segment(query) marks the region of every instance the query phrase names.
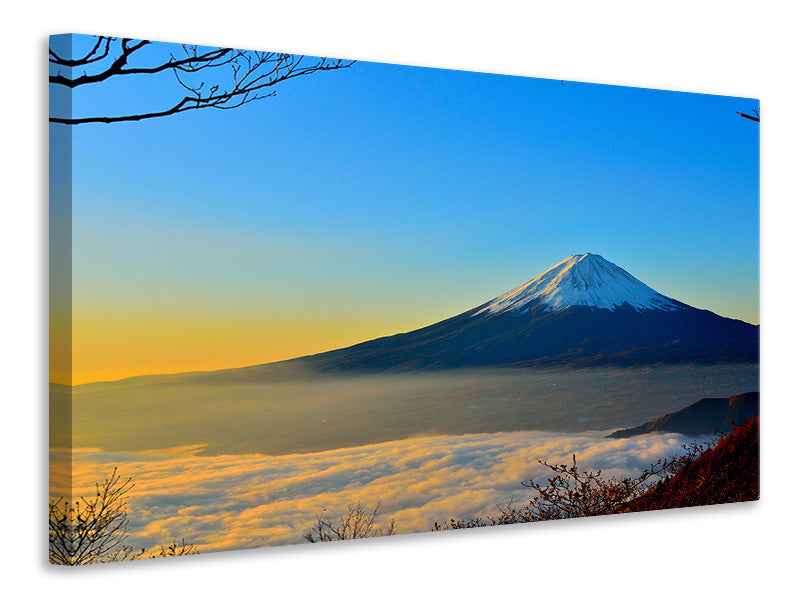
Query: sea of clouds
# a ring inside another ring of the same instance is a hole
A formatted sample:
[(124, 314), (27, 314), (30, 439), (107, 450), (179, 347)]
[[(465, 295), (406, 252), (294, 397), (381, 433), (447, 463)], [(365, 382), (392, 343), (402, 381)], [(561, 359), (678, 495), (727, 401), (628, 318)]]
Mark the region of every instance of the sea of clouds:
[[(521, 503), (532, 497), (531, 490), (522, 486), (521, 481), (542, 481), (553, 472), (538, 463), (540, 459), (553, 463), (567, 463), (575, 453), (580, 469), (602, 469), (607, 476), (637, 475), (660, 458), (681, 452), (688, 438), (677, 434), (654, 434), (626, 439), (604, 439), (605, 432), (587, 432), (579, 435), (536, 431), (425, 437), (312, 453), (271, 456), (260, 454), (200, 456), (201, 445), (133, 453), (110, 453), (90, 448), (52, 450), (52, 464), (71, 464), (76, 495), (94, 493), (94, 483), (107, 477), (114, 467), (135, 483), (129, 497), (130, 541), (135, 547), (153, 548), (183, 538), (203, 552), (261, 547), (300, 543), (322, 510), (333, 518), (345, 512), (348, 506), (361, 501), (368, 509), (382, 502), (377, 524), (384, 527), (394, 518), (400, 533), (431, 531), (435, 522), (493, 514), (511, 499)], [(66, 479), (62, 479), (63, 488), (54, 493), (67, 495)]]

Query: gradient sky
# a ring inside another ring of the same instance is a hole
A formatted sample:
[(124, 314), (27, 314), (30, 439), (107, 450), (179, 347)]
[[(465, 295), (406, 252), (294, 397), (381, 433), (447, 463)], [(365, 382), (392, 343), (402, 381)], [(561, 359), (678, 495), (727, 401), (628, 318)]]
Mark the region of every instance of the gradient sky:
[[(229, 111), (204, 110), (136, 123), (79, 125), (73, 127), (73, 384), (140, 374), (235, 367), (300, 356), (420, 327), (469, 309), (520, 284), (574, 253), (599, 253), (664, 294), (726, 316), (759, 323), (759, 125), (735, 115), (758, 107), (756, 100), (360, 62), (346, 70), (321, 73), (281, 84), (276, 97)], [(75, 91), (75, 115), (160, 103), (171, 78), (144, 80)]]

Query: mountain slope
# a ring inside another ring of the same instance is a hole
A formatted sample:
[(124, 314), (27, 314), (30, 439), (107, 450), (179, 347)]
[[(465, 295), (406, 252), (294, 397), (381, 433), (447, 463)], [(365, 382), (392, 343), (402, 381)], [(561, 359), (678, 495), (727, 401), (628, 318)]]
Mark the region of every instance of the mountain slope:
[(570, 257), (534, 279), (482, 305), (451, 318), (420, 329), (297, 360), (319, 369), (341, 371), (363, 370), (372, 371), (430, 369), (508, 365), (563, 365), (758, 362), (758, 327), (741, 321), (722, 317), (710, 311), (697, 309), (656, 292), (619, 267), (597, 255), (585, 254)]

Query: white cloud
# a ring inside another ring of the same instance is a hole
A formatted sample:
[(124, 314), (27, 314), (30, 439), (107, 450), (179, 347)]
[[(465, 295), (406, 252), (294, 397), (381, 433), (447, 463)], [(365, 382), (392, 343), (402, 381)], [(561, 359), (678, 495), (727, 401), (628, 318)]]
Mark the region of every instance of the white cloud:
[[(135, 546), (151, 547), (184, 538), (204, 551), (258, 547), (298, 543), (323, 508), (335, 517), (360, 500), (370, 507), (380, 498), (382, 526), (394, 517), (401, 533), (429, 531), (435, 521), (488, 515), (512, 498), (524, 500), (531, 495), (519, 482), (543, 479), (549, 471), (537, 461), (568, 462), (574, 452), (581, 468), (602, 469), (609, 476), (635, 475), (660, 458), (680, 451), (687, 439), (677, 434), (648, 435), (627, 439), (604, 439), (603, 433), (574, 435), (545, 432), (505, 433), (426, 437), (307, 454), (198, 456), (201, 446), (135, 453), (110, 453), (88, 448), (72, 450), (73, 472), (76, 494), (88, 494), (116, 465), (124, 477), (132, 477), (135, 483), (130, 499), (131, 540)], [(69, 450), (53, 450), (53, 462), (68, 460)]]

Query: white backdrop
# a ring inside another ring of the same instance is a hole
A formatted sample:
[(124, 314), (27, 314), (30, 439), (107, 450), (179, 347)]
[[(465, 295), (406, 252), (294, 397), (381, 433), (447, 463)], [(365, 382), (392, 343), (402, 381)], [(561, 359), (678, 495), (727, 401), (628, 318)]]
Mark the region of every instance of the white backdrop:
[[(798, 329), (794, 295), (797, 291), (798, 111), (796, 12), (788, 3), (720, 2), (509, 2), (360, 1), (304, 2), (296, 9), (289, 2), (178, 3), (150, 0), (127, 3), (94, 1), (15, 3), (4, 8), (3, 171), (2, 267), (4, 275), (2, 352), (6, 387), (3, 437), (5, 465), (3, 481), (3, 587), (14, 597), (212, 598), (259, 597), (499, 597), (556, 594), (567, 597), (585, 594), (600, 598), (744, 595), (777, 596), (795, 579), (798, 477), (794, 473), (798, 386), (792, 379)], [(64, 32), (97, 33), (275, 50), (369, 60), (761, 98), (762, 104), (762, 309), (763, 340), (762, 500), (757, 503), (476, 531), (415, 535), (331, 545), (268, 549), (67, 571), (46, 565), (46, 415), (47, 343), (46, 62), (47, 34)]]

